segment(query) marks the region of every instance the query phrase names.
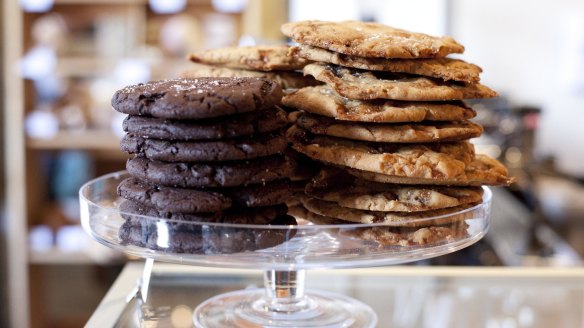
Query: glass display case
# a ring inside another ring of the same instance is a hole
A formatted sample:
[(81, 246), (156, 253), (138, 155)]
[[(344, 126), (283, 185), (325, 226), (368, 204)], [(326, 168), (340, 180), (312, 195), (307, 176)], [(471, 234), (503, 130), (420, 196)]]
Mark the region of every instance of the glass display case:
[[(378, 328), (447, 327), (451, 328), (498, 327), (551, 327), (564, 328), (579, 327), (583, 325), (582, 310), (584, 303), (584, 269), (526, 268), (503, 268), (399, 266), (379, 268), (331, 270), (317, 270), (309, 272), (307, 287), (347, 295), (370, 305), (378, 315)], [(86, 327), (193, 327), (192, 312), (196, 306), (213, 295), (246, 288), (253, 288), (263, 285), (258, 271), (193, 267), (158, 263), (154, 265), (147, 292), (140, 289), (144, 264), (140, 262), (132, 262), (127, 265), (88, 322)]]

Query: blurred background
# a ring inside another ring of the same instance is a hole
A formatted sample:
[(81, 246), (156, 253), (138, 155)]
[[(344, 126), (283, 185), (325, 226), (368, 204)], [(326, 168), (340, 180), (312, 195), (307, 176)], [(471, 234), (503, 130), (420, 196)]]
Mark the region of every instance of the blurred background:
[(581, 267), (584, 250), (584, 32), (584, 2), (577, 0), (474, 0), (286, 0), (3, 0), (0, 5), (0, 61), (0, 99), (2, 104), (0, 162), (0, 289), (1, 299), (0, 326), (5, 326), (7, 315), (28, 320), (33, 327), (82, 327), (128, 259), (87, 239), (79, 225), (77, 192), (82, 183), (100, 174), (123, 169), (126, 156), (118, 150), (122, 118), (110, 108), (110, 97), (120, 86), (176, 76), (191, 65), (184, 58), (190, 51), (234, 45), (275, 44), (288, 42), (278, 30), (283, 22), (310, 19), (375, 21), (397, 27), (437, 35), (451, 35), (467, 48), (460, 58), (483, 67), (482, 83), (501, 93), (499, 98), (471, 103), (478, 112), (477, 121), (485, 126), (485, 135), (474, 141), (478, 150), (498, 158), (508, 166), (519, 181), (509, 189), (496, 189), (492, 229), (485, 240), (466, 250), (417, 265), (530, 266)]

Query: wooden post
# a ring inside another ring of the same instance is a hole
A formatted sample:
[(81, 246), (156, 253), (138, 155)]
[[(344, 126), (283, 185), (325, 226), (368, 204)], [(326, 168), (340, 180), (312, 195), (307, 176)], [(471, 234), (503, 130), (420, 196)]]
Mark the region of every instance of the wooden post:
[(243, 14), (243, 35), (253, 37), (258, 44), (276, 44), (281, 43), (286, 39), (280, 31), (280, 26), (288, 20), (288, 0), (249, 0), (248, 4)]
[(4, 170), (6, 187), (6, 221), (8, 290), (9, 301), (8, 306), (9, 318), (11, 327), (30, 327), (29, 306), (28, 266), (27, 223), (25, 182), (25, 157), (23, 83), (19, 73), (19, 61), (22, 55), (23, 28), (22, 24), (23, 16), (18, 1), (2, 1), (2, 34), (1, 39), (4, 43), (3, 72), (4, 98), (2, 104), (2, 110), (4, 129), (3, 139), (5, 154)]

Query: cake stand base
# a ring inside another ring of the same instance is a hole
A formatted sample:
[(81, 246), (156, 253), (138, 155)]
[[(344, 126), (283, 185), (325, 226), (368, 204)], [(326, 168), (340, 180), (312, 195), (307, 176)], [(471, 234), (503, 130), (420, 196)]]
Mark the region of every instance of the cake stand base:
[(194, 312), (193, 320), (196, 327), (201, 328), (246, 327), (324, 327), (331, 328), (335, 327), (370, 328), (376, 327), (377, 317), (373, 310), (364, 303), (342, 295), (321, 291), (311, 291), (304, 293), (303, 287), (304, 271), (266, 271), (265, 276), (266, 289), (252, 289), (232, 292), (219, 295), (208, 300), (198, 306)]

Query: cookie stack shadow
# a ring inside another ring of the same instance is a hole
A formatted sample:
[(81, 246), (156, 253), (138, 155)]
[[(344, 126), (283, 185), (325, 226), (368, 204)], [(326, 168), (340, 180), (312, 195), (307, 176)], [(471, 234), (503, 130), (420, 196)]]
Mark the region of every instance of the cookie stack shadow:
[(129, 178), (120, 183), (117, 193), (126, 200), (119, 206), (125, 221), (118, 233), (123, 243), (176, 253), (196, 253), (200, 254), (231, 253), (275, 246), (288, 238), (285, 231), (272, 231), (268, 229), (237, 229), (209, 223), (229, 223), (263, 225), (293, 225), (297, 222), (287, 214), (286, 201), (292, 193), (289, 178), (295, 168), (295, 162), (285, 154), (288, 143), (283, 133), (288, 124), (285, 112), (278, 107), (282, 96), (281, 87), (273, 81), (255, 78), (202, 78), (158, 81), (127, 87), (116, 92), (112, 100), (113, 109), (128, 115), (123, 124), (126, 133), (121, 143), (122, 150), (135, 156), (127, 161)]
[(283, 104), (298, 110), (295, 123), (286, 133), (294, 149), (327, 165), (306, 187), (301, 209), (294, 209), (311, 221), (321, 224), (366, 223), (385, 223), (391, 227), (357, 230), (360, 238), (369, 239), (383, 245), (422, 245), (455, 240), (466, 236), (467, 226), (465, 220), (473, 217), (473, 212), (460, 212), (482, 202), (483, 185), (505, 185), (512, 182), (505, 167), (493, 158), (476, 154), (469, 139), (482, 135), (482, 126), (469, 121), (477, 114), (464, 103), (463, 99), (495, 97), (496, 93), (479, 82), (480, 67), (460, 60), (446, 57), (449, 53), (462, 53), (464, 48), (450, 37), (441, 38), (400, 30), (374, 23), (305, 21), (285, 24), (281, 30), (300, 46), (291, 49), (292, 54), (313, 62), (304, 67), (304, 73), (322, 81), (325, 85), (302, 88), (284, 97)]

